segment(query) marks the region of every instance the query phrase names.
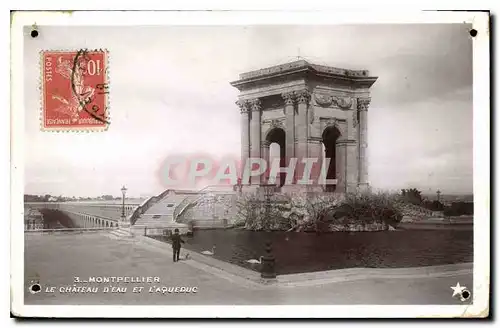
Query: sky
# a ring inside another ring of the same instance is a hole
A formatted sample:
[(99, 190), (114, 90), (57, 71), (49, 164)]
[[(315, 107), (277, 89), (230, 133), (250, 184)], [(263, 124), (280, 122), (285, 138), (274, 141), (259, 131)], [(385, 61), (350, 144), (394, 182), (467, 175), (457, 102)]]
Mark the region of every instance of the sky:
[[(472, 91), (472, 42), (465, 24), (435, 24), (396, 25), (183, 26), (87, 27), (41, 27), (37, 39), (26, 36), (24, 47), (24, 111), (25, 193), (83, 197), (107, 194), (119, 196), (121, 187), (125, 184), (131, 197), (143, 197), (160, 194), (165, 188), (158, 174), (164, 159), (173, 154), (181, 152), (240, 156), (240, 112), (235, 103), (239, 92), (228, 83), (238, 79), (240, 73), (293, 61), (299, 56), (312, 63), (352, 69), (367, 69), (378, 79), (371, 89), (372, 100), (368, 114), (369, 181), (373, 188), (387, 190), (415, 187), (426, 193), (434, 193), (437, 189), (449, 194), (472, 193), (473, 166)], [(110, 125), (107, 131), (84, 133), (57, 133), (40, 131), (40, 77), (39, 50), (105, 48), (109, 51)]]

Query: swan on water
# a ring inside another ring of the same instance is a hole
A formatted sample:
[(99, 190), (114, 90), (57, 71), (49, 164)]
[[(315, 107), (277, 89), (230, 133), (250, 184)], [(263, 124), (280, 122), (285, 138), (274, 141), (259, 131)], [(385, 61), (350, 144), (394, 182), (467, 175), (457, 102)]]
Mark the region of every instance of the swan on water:
[(201, 252), (202, 254), (207, 255), (213, 255), (215, 252), (215, 248), (217, 247), (213, 246), (212, 249), (212, 251), (210, 251), (206, 250)]
[(253, 259), (248, 260), (247, 262), (253, 264), (261, 264), (261, 263), (263, 256), (260, 256), (259, 260)]

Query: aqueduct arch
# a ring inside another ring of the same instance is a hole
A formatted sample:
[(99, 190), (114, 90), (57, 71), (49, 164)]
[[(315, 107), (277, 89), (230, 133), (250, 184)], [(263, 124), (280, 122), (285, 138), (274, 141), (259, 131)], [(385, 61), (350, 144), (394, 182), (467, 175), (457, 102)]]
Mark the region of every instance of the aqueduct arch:
[[(241, 74), (239, 80), (230, 83), (240, 91), (238, 102), (241, 114), (241, 163), (246, 163), (249, 157), (269, 160), (269, 145), (273, 142), (280, 144), (282, 159), (287, 164), (292, 158), (318, 158), (319, 164), (329, 157), (331, 166), (327, 169), (328, 177), (337, 179), (336, 186), (321, 186), (322, 189), (349, 192), (368, 186), (367, 134), (367, 110), (370, 103), (370, 87), (376, 82), (377, 77), (370, 76), (367, 70), (350, 70), (312, 64), (304, 60), (297, 61)], [(252, 178), (250, 185), (259, 185), (265, 182), (266, 175), (258, 179)], [(311, 178), (316, 181), (322, 170), (312, 170)], [(280, 130), (285, 133), (277, 136)]]

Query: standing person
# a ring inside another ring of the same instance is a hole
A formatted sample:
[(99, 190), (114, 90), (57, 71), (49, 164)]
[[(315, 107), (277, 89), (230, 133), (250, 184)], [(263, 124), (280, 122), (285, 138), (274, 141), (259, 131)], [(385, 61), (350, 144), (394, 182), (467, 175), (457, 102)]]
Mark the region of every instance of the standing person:
[(185, 243), (184, 242), (179, 234), (179, 230), (176, 228), (174, 231), (174, 233), (171, 238), (172, 238), (173, 258), (173, 260), (174, 262), (179, 261), (180, 250), (181, 248), (181, 243)]

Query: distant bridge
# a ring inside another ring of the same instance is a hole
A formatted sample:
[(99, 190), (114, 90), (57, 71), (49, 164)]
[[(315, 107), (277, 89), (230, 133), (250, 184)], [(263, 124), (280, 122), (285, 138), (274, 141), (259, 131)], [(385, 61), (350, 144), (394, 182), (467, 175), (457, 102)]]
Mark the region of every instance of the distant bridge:
[(42, 210), (57, 210), (66, 214), (77, 227), (82, 228), (100, 228), (119, 227), (120, 223), (125, 224), (130, 223), (130, 217), (134, 211), (141, 204), (137, 202), (131, 203), (129, 202), (124, 205), (124, 217), (122, 217), (123, 206), (115, 201), (104, 202), (106, 201), (97, 202), (83, 201), (81, 202), (28, 202), (24, 204), (25, 213), (28, 213), (29, 209)]

